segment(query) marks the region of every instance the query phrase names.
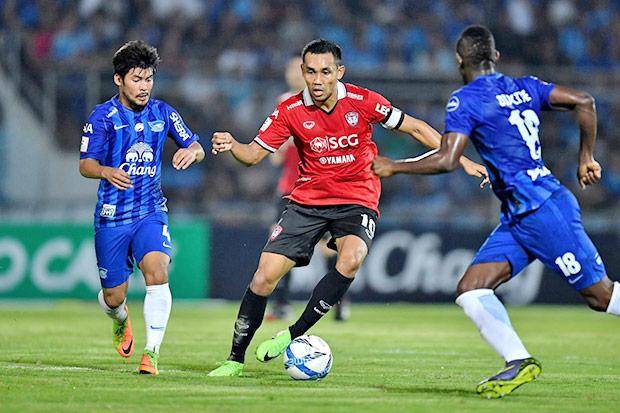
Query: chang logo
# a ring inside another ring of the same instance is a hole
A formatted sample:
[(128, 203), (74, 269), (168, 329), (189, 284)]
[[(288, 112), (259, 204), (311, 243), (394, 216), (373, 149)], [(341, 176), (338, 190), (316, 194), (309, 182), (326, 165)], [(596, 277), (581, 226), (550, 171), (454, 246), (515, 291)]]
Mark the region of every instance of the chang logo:
[(153, 149), (147, 144), (143, 142), (138, 142), (129, 148), (125, 156), (125, 163), (121, 164), (120, 168), (127, 172), (131, 176), (140, 176), (147, 175), (151, 177), (154, 177), (156, 173), (156, 165), (148, 166), (138, 164), (153, 162), (154, 158)]

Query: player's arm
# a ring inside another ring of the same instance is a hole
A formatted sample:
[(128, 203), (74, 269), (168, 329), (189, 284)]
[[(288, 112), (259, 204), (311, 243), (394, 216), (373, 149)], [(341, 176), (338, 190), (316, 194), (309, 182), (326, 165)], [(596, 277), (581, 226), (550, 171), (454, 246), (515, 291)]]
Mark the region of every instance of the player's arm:
[[(423, 120), (417, 119), (405, 113), (404, 117), (397, 130), (408, 134), (427, 147), (434, 149), (440, 148), (442, 140), (441, 134)], [(460, 164), (468, 175), (479, 177), (485, 177), (485, 185), (488, 174), (484, 166), (472, 161), (463, 155), (458, 160)]]
[(551, 108), (557, 110), (570, 110), (575, 112), (580, 131), (579, 167), (577, 173), (579, 183), (582, 189), (589, 185), (599, 182), (601, 178), (601, 166), (594, 158), (593, 152), (597, 133), (597, 115), (596, 111), (595, 100), (589, 93), (562, 86), (555, 85), (549, 95), (548, 101)]
[(126, 190), (132, 187), (132, 182), (127, 172), (119, 168), (115, 168), (101, 165), (97, 159), (89, 158), (80, 159), (79, 168), (80, 174), (86, 178), (99, 179), (106, 179), (115, 187), (120, 190)]
[(228, 132), (214, 132), (212, 140), (212, 154), (217, 155), (220, 153), (230, 151), (235, 159), (246, 166), (252, 166), (261, 162), (270, 152), (262, 147), (254, 141), (247, 144), (240, 143)]
[(183, 170), (187, 169), (190, 165), (195, 164), (200, 162), (204, 159), (205, 155), (204, 150), (202, 146), (198, 141), (194, 141), (191, 145), (186, 148), (179, 148), (174, 155), (172, 161), (173, 167), (179, 170)]
[(413, 174), (439, 174), (453, 171), (459, 166), (461, 157), (464, 149), (468, 141), (469, 137), (460, 133), (449, 132), (445, 134), (441, 140), (441, 144), (439, 148), (428, 152), (416, 158), (399, 160), (395, 161), (388, 158), (379, 156), (373, 162), (373, 171), (380, 177), (388, 177), (398, 173)]

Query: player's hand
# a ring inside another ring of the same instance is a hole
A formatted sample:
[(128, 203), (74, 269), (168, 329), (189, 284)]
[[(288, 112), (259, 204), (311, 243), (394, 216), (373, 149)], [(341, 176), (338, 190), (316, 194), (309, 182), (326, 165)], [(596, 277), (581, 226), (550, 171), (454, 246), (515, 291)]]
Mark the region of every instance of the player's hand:
[(222, 152), (230, 151), (235, 140), (232, 135), (228, 132), (214, 132), (212, 140), (212, 154), (216, 155)]
[(108, 181), (115, 187), (120, 190), (126, 190), (133, 187), (132, 182), (128, 173), (123, 170), (119, 168), (107, 167), (103, 167), (101, 171), (101, 176)]
[(178, 170), (184, 170), (188, 168), (196, 159), (196, 153), (190, 149), (184, 148), (179, 148), (174, 155), (172, 161), (173, 167)]
[(394, 175), (394, 169), (395, 161), (389, 158), (381, 156), (377, 156), (373, 161), (372, 166), (373, 171), (378, 177), (383, 178), (389, 177)]
[(490, 181), (486, 167), (470, 160), (462, 156), (460, 162), (464, 170), (468, 175), (483, 179), (480, 184), (480, 188), (483, 188), (490, 183)]
[(601, 178), (602, 174), (601, 175), (602, 169), (600, 165), (597, 161), (592, 158), (588, 159), (590, 160), (580, 162), (577, 173), (578, 180), (580, 185), (581, 189), (585, 189), (589, 185), (595, 184), (599, 182)]

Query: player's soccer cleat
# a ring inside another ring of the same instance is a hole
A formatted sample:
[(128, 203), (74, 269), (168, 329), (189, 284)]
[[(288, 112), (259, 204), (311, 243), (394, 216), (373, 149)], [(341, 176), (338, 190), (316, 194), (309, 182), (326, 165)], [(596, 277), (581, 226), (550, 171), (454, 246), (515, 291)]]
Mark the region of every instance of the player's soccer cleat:
[(242, 363), (231, 360), (225, 360), (220, 366), (208, 373), (208, 377), (236, 377), (241, 376), (243, 372), (244, 364)]
[(256, 353), (256, 359), (262, 362), (267, 362), (277, 357), (283, 353), (291, 342), (291, 336), (290, 331), (287, 329), (279, 332), (272, 338), (261, 343), (257, 348)]
[(538, 378), (542, 371), (541, 363), (537, 360), (533, 358), (525, 358), (527, 359), (514, 360), (506, 363), (505, 367), (495, 375), (483, 380), (476, 388), (477, 393), (488, 399), (504, 397), (522, 385), (533, 381)]
[(145, 349), (143, 352), (142, 358), (139, 366), (138, 371), (141, 374), (146, 374), (157, 375), (159, 374), (158, 369), (158, 364), (159, 354), (149, 350)]
[(133, 354), (135, 345), (134, 344), (134, 339), (132, 333), (130, 318), (127, 306), (125, 306), (125, 310), (127, 313), (127, 319), (122, 323), (116, 320), (113, 320), (113, 342), (117, 351), (122, 357), (127, 358)]

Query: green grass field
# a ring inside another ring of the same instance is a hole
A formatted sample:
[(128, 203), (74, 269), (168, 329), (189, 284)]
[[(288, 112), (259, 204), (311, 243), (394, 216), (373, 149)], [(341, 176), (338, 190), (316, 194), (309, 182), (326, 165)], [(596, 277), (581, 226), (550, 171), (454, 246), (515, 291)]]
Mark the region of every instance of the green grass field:
[[(476, 412), (616, 412), (620, 411), (620, 320), (579, 307), (530, 307), (509, 309), (513, 322), (528, 347), (543, 363), (543, 374), (539, 381), (525, 386), (502, 400), (484, 400), (472, 391), (479, 380), (500, 368), (502, 363), (483, 342), (474, 327), (456, 305), (356, 305), (349, 323), (336, 323), (328, 316), (311, 332), (325, 338), (334, 352), (334, 364), (331, 374), (321, 382), (295, 382), (286, 375), (280, 358), (264, 366), (248, 356), (245, 378), (207, 378), (205, 374), (227, 355), (237, 306), (232, 304), (175, 303), (162, 351), (159, 377), (141, 376), (135, 373), (144, 339), (141, 304), (130, 305), (138, 347), (128, 362), (120, 358), (111, 345), (111, 323), (100, 311), (96, 303), (66, 302), (47, 304), (0, 303), (0, 412), (126, 412), (137, 411), (181, 413), (186, 411), (257, 412)], [(248, 353), (252, 353), (258, 342), (285, 326), (281, 323), (264, 323)]]

